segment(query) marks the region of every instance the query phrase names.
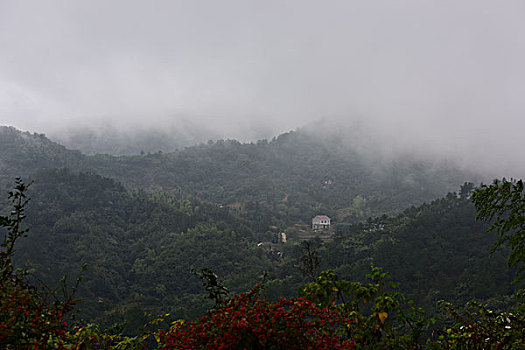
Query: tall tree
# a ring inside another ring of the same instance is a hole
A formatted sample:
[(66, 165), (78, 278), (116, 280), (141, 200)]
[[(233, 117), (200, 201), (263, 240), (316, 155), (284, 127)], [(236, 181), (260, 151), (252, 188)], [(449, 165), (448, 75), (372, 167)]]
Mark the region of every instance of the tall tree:
[(475, 191), (472, 198), (477, 211), (477, 219), (493, 221), (488, 231), (496, 231), (498, 234), (498, 238), (492, 249), (492, 253), (499, 247), (505, 244), (511, 248), (511, 251), (508, 262), (509, 266), (518, 266), (517, 280), (523, 280), (525, 277), (525, 197), (524, 184), (522, 180), (506, 180), (504, 177), (501, 181), (496, 179), (491, 185), (483, 185)]

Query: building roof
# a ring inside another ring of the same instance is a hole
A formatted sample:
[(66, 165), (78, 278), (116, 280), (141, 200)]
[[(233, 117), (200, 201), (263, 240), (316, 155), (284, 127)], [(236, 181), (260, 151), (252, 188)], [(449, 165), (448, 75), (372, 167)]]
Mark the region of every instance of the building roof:
[(315, 219), (325, 219), (330, 220), (330, 218), (328, 216), (324, 215), (318, 215), (313, 218)]

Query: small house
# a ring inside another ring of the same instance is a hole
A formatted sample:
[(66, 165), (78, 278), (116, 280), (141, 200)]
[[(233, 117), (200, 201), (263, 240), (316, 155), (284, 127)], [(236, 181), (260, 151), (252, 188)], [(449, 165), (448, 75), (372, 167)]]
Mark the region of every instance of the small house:
[(312, 220), (312, 230), (325, 230), (330, 229), (331, 221), (330, 217), (329, 217), (325, 215), (316, 215)]

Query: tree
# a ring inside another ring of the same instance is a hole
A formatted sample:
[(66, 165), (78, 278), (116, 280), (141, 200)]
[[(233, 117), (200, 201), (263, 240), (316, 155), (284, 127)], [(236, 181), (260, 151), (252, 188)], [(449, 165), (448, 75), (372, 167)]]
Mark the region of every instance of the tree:
[(518, 266), (517, 281), (525, 279), (525, 197), (524, 184), (522, 180), (506, 180), (504, 177), (501, 181), (497, 179), (490, 185), (483, 185), (473, 193), (472, 198), (477, 211), (477, 218), (493, 222), (487, 231), (496, 231), (498, 234), (498, 238), (491, 251), (491, 254), (499, 247), (505, 244), (510, 247), (511, 251), (508, 261), (508, 266)]
[(319, 272), (320, 263), (320, 259), (319, 255), (317, 251), (313, 246), (313, 242), (308, 240), (302, 242), (302, 246), (303, 254), (301, 258), (301, 263), (298, 269), (304, 274), (313, 282), (316, 280)]
[(0, 273), (2, 281), (7, 281), (11, 276), (13, 272), (12, 259), (14, 253), (16, 240), (23, 236), (28, 232), (27, 228), (22, 228), (21, 226), (25, 216), (25, 207), (29, 201), (25, 194), (30, 185), (27, 185), (18, 177), (15, 182), (15, 186), (9, 193), (8, 198), (12, 201), (13, 210), (7, 216), (0, 216), (0, 227), (4, 227), (6, 231), (3, 238), (3, 241), (0, 245)]
[(13, 348), (63, 348), (66, 341), (66, 331), (67, 324), (63, 319), (65, 313), (69, 312), (76, 301), (69, 297), (63, 302), (56, 301), (52, 303), (48, 300), (50, 293), (43, 291), (41, 287), (30, 284), (25, 277), (27, 273), (21, 270), (14, 270), (12, 262), (16, 241), (28, 232), (28, 228), (23, 228), (23, 224), (25, 207), (30, 200), (25, 197), (28, 186), (18, 177), (15, 182), (15, 187), (8, 193), (12, 204), (12, 209), (8, 215), (0, 216), (0, 228), (5, 228), (3, 240), (0, 246), (0, 347)]

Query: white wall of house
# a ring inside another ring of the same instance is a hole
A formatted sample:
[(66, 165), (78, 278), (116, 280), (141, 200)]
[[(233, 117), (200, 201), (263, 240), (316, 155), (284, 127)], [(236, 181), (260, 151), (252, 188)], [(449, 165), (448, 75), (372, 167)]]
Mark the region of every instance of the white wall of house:
[(312, 219), (312, 229), (315, 230), (324, 229), (328, 229), (330, 228), (331, 220), (329, 217), (322, 215), (318, 215)]

